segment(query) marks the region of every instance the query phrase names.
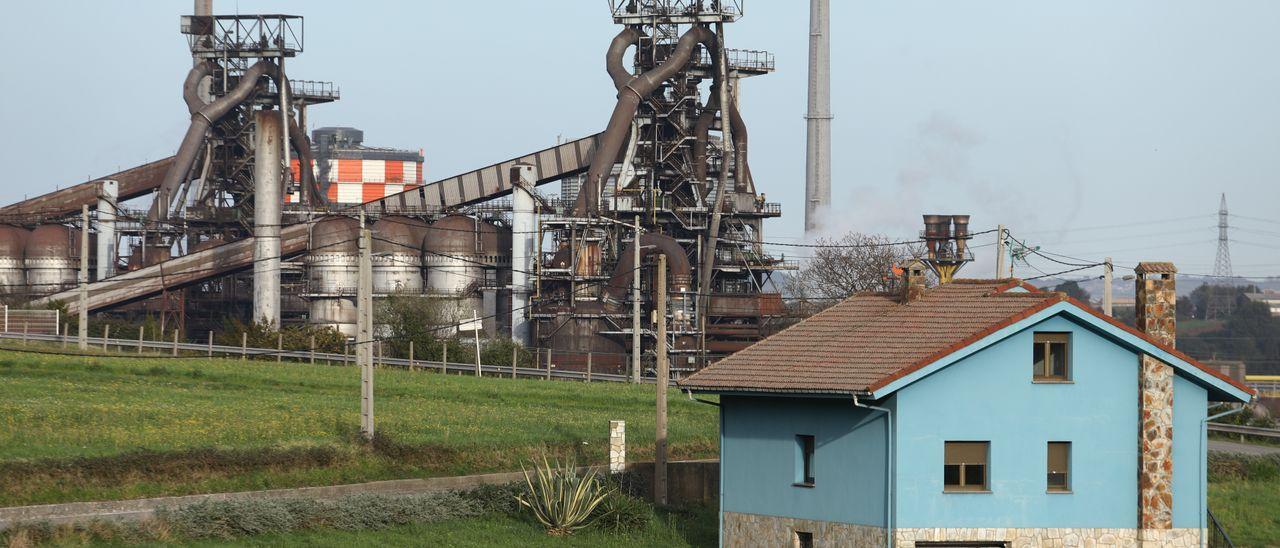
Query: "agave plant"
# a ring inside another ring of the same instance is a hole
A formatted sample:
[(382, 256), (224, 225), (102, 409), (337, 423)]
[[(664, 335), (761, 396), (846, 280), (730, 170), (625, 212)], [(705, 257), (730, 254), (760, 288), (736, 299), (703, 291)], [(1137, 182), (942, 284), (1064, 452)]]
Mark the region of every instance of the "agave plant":
[(541, 463), (534, 463), (533, 471), (523, 469), (527, 492), (516, 497), (519, 504), (530, 509), (536, 519), (548, 529), (548, 534), (556, 536), (567, 535), (590, 524), (592, 514), (596, 508), (611, 492), (600, 480), (597, 471), (590, 470), (580, 475), (572, 462), (551, 464), (544, 455)]

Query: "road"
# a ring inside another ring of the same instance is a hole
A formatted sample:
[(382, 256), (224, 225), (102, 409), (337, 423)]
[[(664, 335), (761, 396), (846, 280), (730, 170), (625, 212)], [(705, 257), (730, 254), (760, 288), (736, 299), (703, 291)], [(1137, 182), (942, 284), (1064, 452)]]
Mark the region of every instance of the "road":
[(1251, 455), (1257, 455), (1280, 454), (1280, 446), (1255, 445), (1251, 444), (1220, 440), (1209, 440), (1209, 450), (1213, 451), (1237, 453)]

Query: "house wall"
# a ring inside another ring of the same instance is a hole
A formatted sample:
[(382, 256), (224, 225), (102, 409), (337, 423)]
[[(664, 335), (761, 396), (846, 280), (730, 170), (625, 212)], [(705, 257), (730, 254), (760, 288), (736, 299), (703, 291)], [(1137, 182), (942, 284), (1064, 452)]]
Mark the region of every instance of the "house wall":
[[(900, 390), (892, 397), (897, 428), (896, 521), (897, 528), (1135, 528), (1137, 523), (1138, 355), (1066, 318), (1053, 317), (986, 348)], [(989, 441), (989, 493), (943, 493), (944, 441)], [(1034, 331), (1071, 332), (1072, 384), (1032, 384), (1032, 347)], [(1046, 493), (1047, 441), (1072, 441), (1071, 494)]]
[[(760, 516), (800, 518), (806, 520), (883, 527), (885, 518), (886, 422), (882, 413), (856, 408), (850, 398), (804, 399), (758, 396), (725, 396), (721, 398), (722, 428), (721, 480), (726, 546), (731, 538), (729, 525), (740, 523), (764, 523)], [(796, 454), (795, 436), (799, 434), (815, 435), (814, 471), (815, 483), (813, 488), (795, 486)]]
[(1175, 376), (1174, 385), (1173, 485), (1173, 507), (1172, 524), (1174, 528), (1200, 528), (1202, 518), (1201, 497), (1207, 494), (1205, 463), (1207, 456), (1207, 445), (1200, 422), (1207, 416), (1208, 395), (1206, 390), (1181, 376)]

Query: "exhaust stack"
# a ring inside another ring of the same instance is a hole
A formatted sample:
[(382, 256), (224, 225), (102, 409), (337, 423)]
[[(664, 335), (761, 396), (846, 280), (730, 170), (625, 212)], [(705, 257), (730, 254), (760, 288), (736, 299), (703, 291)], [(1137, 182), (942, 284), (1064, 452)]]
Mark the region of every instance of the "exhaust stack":
[(927, 256), (925, 262), (938, 277), (941, 284), (950, 283), (958, 271), (964, 264), (974, 259), (968, 249), (968, 241), (971, 237), (969, 229), (969, 215), (938, 215), (923, 215), (924, 229), (922, 237), (926, 244)]

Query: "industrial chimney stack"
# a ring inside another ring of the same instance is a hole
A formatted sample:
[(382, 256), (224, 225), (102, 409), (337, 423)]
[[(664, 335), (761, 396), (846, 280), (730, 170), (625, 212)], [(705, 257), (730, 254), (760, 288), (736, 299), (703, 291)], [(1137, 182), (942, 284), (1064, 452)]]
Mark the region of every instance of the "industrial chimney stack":
[(809, 234), (821, 229), (820, 218), (827, 214), (831, 201), (830, 123), (832, 118), (830, 107), (830, 57), (828, 0), (810, 0), (810, 37), (809, 44), (807, 132), (806, 159), (805, 232)]

